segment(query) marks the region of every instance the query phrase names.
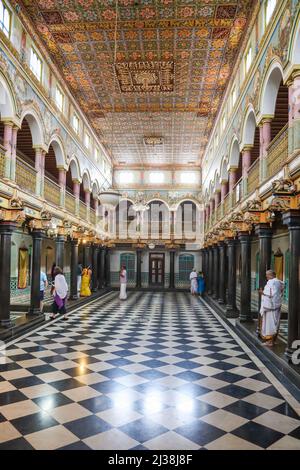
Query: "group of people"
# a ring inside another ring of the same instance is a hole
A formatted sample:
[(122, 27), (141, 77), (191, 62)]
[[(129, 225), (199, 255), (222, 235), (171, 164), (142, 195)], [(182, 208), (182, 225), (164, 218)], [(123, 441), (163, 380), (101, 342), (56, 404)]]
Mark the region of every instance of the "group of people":
[(77, 269), (77, 287), (78, 295), (80, 295), (80, 297), (87, 297), (91, 295), (91, 289), (92, 271), (90, 266), (84, 268), (83, 269), (82, 264), (79, 263)]
[(198, 274), (195, 267), (190, 274), (190, 278), (191, 286), (190, 290), (192, 295), (198, 295), (203, 296), (205, 291), (205, 281), (203, 273), (199, 271)]

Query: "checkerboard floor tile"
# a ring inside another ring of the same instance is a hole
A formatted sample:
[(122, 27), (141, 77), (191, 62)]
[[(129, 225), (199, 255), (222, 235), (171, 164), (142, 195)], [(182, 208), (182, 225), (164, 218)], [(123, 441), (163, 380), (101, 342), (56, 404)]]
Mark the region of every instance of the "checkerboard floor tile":
[(222, 321), (203, 302), (184, 293), (147, 293), (129, 293), (127, 302), (120, 302), (116, 293), (112, 293), (70, 314), (66, 321), (60, 318), (8, 345), (1, 355), (0, 370), (0, 449), (176, 449), (180, 450), (207, 449), (300, 449), (300, 431), (299, 406), (283, 398), (288, 396), (261, 363)]

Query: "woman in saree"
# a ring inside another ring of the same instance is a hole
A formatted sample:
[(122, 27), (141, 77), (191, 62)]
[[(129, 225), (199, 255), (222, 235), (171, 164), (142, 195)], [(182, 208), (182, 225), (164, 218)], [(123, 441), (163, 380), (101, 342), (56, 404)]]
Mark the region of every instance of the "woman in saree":
[(84, 268), (82, 271), (82, 279), (80, 292), (80, 296), (82, 297), (86, 297), (91, 295), (90, 285), (91, 277), (90, 271), (88, 268)]

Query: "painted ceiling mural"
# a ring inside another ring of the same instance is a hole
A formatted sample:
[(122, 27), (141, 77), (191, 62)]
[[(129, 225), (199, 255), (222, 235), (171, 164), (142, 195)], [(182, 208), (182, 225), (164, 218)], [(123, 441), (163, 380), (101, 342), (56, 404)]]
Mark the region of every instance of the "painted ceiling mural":
[[(203, 153), (220, 103), (234, 64), (234, 60), (255, 2), (251, 0), (118, 0), (117, 53), (114, 61), (116, 0), (22, 0), (24, 9), (62, 73), (75, 97), (107, 148), (112, 151), (115, 163), (125, 163), (129, 165), (182, 165), (199, 162)], [(162, 137), (162, 144), (158, 148), (145, 145), (145, 137)]]

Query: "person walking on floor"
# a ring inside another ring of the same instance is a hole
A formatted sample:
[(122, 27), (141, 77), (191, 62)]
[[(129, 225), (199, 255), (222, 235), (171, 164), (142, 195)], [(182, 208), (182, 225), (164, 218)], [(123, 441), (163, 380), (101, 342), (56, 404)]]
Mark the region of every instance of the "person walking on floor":
[(198, 281), (198, 294), (202, 297), (203, 297), (205, 290), (205, 281), (203, 273), (199, 271), (198, 276), (197, 283)]
[(43, 311), (43, 305), (45, 289), (48, 287), (48, 282), (46, 274), (42, 271), (41, 270), (40, 277), (40, 308), (41, 314)]
[(127, 294), (126, 290), (127, 286), (127, 273), (126, 268), (124, 265), (121, 267), (120, 274), (120, 297), (119, 295), (120, 300), (126, 300), (127, 298)]
[(261, 303), (260, 316), (261, 314), (260, 334), (261, 338), (265, 341), (264, 345), (271, 347), (274, 345), (278, 334), (280, 323), (281, 309), (284, 286), (284, 282), (276, 278), (276, 273), (272, 270), (268, 270), (266, 273), (267, 283), (264, 289), (259, 289), (259, 293), (261, 294)]
[(82, 265), (80, 262), (77, 267), (77, 292), (79, 296), (80, 294), (81, 285), (82, 277), (82, 269), (83, 271)]
[(190, 274), (190, 278), (191, 286), (190, 288), (191, 292), (192, 295), (196, 295), (198, 290), (197, 273), (195, 267)]
[(54, 273), (55, 278), (54, 279), (54, 284), (52, 290), (54, 301), (52, 305), (52, 314), (49, 318), (56, 318), (57, 315), (60, 314), (64, 315), (64, 318), (66, 318), (66, 303), (68, 291), (68, 285), (62, 270), (60, 267), (56, 266)]

